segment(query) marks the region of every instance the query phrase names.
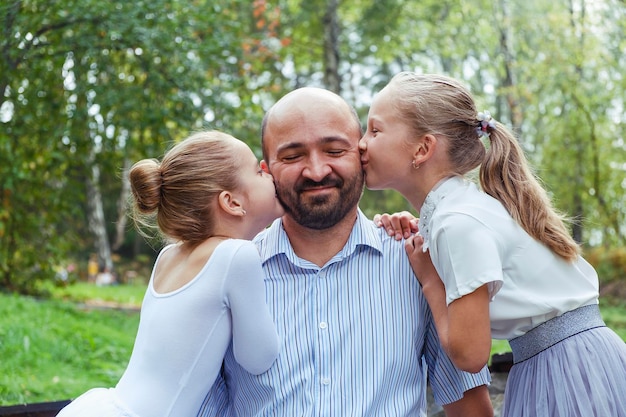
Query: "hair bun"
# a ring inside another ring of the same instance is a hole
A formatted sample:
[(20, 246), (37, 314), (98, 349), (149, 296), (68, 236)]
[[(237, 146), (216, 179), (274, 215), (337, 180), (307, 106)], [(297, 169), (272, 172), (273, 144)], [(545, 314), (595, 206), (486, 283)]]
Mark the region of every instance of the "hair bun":
[(161, 193), (161, 187), (163, 182), (160, 163), (154, 159), (144, 159), (134, 164), (129, 172), (129, 176), (132, 193), (135, 199), (136, 206), (141, 212), (148, 213), (155, 211), (158, 207), (160, 203)]

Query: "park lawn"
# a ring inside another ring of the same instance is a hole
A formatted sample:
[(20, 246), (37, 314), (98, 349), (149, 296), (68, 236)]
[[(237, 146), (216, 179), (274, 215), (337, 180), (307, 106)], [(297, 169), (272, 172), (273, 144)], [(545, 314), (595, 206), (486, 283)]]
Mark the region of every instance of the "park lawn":
[[(130, 357), (139, 319), (138, 308), (143, 297), (145, 286), (126, 286), (98, 287), (84, 282), (64, 288), (51, 288), (52, 298), (44, 300), (0, 294), (0, 406), (71, 399), (92, 387), (109, 387), (115, 385), (122, 373)], [(604, 320), (626, 341), (626, 302), (601, 300), (601, 307)], [(501, 353), (511, 351), (506, 341), (494, 341), (491, 353)], [(96, 307), (119, 305), (122, 309)], [(93, 308), (85, 308), (85, 303), (91, 300)]]
[[(124, 370), (130, 356), (139, 318), (137, 311), (121, 311), (113, 309), (85, 309), (78, 301), (86, 301), (81, 295), (63, 293), (63, 298), (71, 298), (73, 302), (55, 298), (46, 300), (0, 294), (0, 371), (0, 405), (5, 405), (62, 400), (72, 398), (91, 387), (100, 386), (108, 387), (115, 384)], [(128, 305), (132, 299), (139, 306), (144, 289), (114, 288), (100, 288), (90, 285), (91, 289), (77, 287), (78, 294), (85, 292), (95, 299), (102, 295), (102, 300), (116, 301), (115, 293), (120, 293), (119, 301)], [(62, 297), (60, 292), (53, 297)]]
[(53, 299), (59, 300), (72, 301), (80, 303), (84, 303), (88, 301), (98, 300), (104, 302), (112, 302), (124, 306), (132, 306), (139, 307), (143, 299), (144, 294), (146, 290), (146, 284), (141, 283), (134, 285), (121, 285), (103, 286), (99, 287), (89, 283), (83, 282), (79, 282), (65, 287), (59, 286), (47, 285), (42, 288), (51, 294)]

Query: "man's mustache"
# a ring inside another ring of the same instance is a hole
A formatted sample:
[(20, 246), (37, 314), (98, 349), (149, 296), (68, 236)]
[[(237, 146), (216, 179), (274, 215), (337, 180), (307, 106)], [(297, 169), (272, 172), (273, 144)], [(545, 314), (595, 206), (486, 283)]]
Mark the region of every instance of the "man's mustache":
[(339, 178), (330, 176), (326, 176), (322, 181), (313, 181), (309, 179), (304, 179), (296, 184), (295, 189), (297, 191), (301, 191), (309, 189), (313, 189), (325, 187), (332, 187), (341, 188), (344, 182)]

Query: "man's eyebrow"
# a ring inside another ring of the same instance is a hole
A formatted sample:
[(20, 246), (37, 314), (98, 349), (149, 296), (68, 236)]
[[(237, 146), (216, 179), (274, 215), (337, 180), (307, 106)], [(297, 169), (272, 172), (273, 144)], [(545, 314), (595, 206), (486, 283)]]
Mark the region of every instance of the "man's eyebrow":
[[(347, 138), (340, 136), (329, 136), (323, 137), (320, 141), (321, 145), (326, 145), (330, 144), (339, 143), (346, 146), (351, 146), (351, 142)], [(277, 148), (277, 153), (290, 150), (306, 148), (306, 144), (302, 142), (290, 142), (282, 145)]]
[(328, 144), (335, 143), (339, 143), (343, 144), (347, 146), (351, 146), (351, 141), (346, 138), (342, 136), (327, 136), (329, 137), (324, 137), (321, 142), (325, 145)]
[(279, 153), (285, 151), (297, 149), (304, 148), (304, 144), (300, 142), (290, 142), (281, 145), (277, 147), (277, 153)]

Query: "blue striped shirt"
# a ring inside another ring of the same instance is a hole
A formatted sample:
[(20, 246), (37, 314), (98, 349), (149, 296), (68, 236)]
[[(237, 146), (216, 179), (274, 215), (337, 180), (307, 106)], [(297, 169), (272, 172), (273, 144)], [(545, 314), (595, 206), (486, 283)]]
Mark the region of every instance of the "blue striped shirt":
[(198, 416), (316, 416), (339, 417), (426, 416), (426, 385), (428, 377), (437, 403), (444, 404), (461, 399), (465, 390), (489, 383), (490, 377), (487, 368), (481, 374), (469, 374), (457, 371), (440, 347), (430, 310), (410, 266), (402, 243), (391, 238), (360, 213), (345, 247), (321, 268), (296, 256), (279, 219), (256, 238), (266, 274), (267, 300), (282, 342), (279, 358), (268, 372), (256, 376), (248, 373), (236, 363), (231, 346), (226, 354), (222, 375), (207, 396)]

